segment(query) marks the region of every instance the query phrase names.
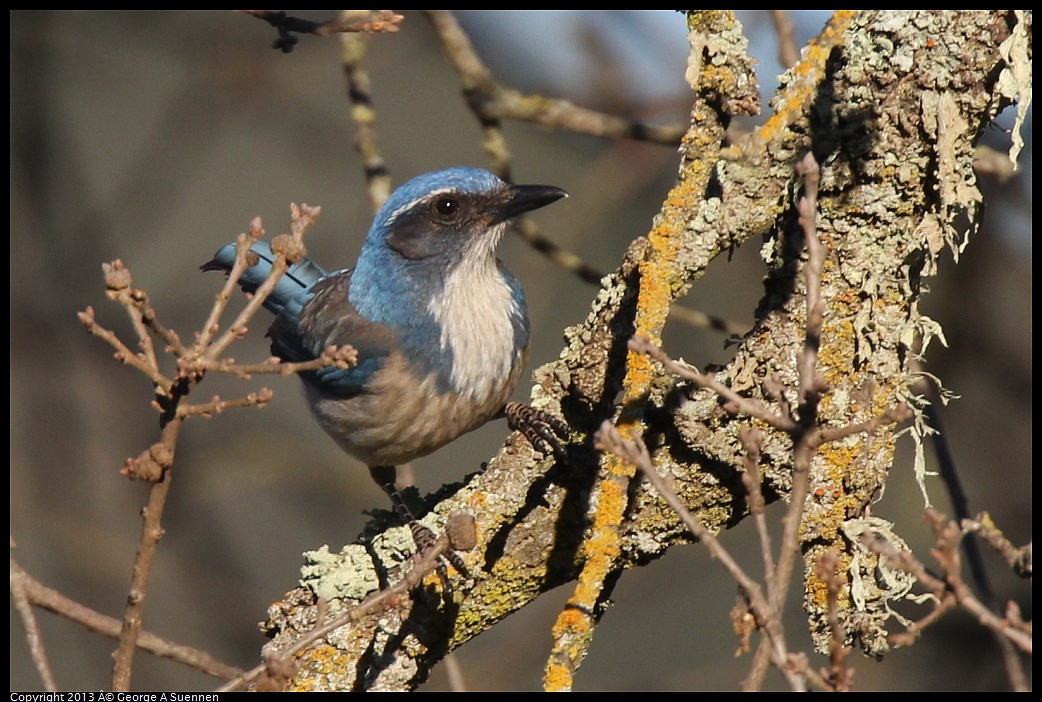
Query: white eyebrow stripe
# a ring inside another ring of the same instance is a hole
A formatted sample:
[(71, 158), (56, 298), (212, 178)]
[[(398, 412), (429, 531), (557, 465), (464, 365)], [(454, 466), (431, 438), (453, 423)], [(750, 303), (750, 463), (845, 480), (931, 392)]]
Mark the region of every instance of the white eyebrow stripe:
[(387, 219), (388, 223), (392, 222), (399, 216), (405, 212), (410, 210), (419, 204), (428, 201), (437, 196), (444, 194), (458, 194), (459, 190), (452, 187), (447, 187), (428, 192), (406, 203), (392, 212)]

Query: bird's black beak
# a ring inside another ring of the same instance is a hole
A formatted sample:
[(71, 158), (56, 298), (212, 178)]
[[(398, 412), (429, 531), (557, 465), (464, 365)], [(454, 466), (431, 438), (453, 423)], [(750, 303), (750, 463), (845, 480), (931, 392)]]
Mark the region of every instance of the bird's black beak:
[(493, 224), (499, 224), (526, 212), (532, 211), (550, 204), (568, 195), (566, 191), (555, 186), (539, 185), (509, 185), (499, 203)]

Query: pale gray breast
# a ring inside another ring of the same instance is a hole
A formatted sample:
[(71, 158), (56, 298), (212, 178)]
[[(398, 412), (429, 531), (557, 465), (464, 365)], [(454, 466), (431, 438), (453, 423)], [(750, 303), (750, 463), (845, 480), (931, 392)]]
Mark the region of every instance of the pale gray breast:
[(429, 454), (465, 433), (477, 428), (494, 417), (503, 406), (515, 387), (522, 368), (520, 364), (488, 387), (490, 391), (480, 401), (453, 391), (439, 392), (437, 380), (432, 375), (421, 379), (399, 353), (393, 353), (374, 376), (363, 392), (349, 399), (337, 398), (310, 384), (305, 384), (306, 397), (317, 422), (345, 451), (368, 465), (397, 465)]

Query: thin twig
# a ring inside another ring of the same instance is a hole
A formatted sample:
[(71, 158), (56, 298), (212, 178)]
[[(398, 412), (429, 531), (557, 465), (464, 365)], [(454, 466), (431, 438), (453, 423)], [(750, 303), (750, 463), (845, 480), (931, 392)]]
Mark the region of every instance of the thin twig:
[(116, 334), (97, 323), (94, 310), (90, 306), (84, 311), (77, 314), (88, 332), (106, 342), (116, 350), (114, 358), (119, 361), (134, 368), (149, 378), (158, 392), (168, 394), (172, 381), (161, 373), (157, 366), (149, 363), (146, 358), (135, 353), (128, 348)]
[[(371, 210), (375, 214), (391, 194), (391, 179), (383, 156), (379, 148), (376, 124), (376, 113), (372, 98), (370, 77), (364, 63), (369, 40), (369, 35), (358, 33), (344, 33), (342, 37), (342, 48), (341, 57), (346, 80), (348, 97), (351, 104), (350, 115), (356, 126), (355, 147), (360, 156), (368, 188)], [(359, 10), (343, 10), (342, 16), (347, 17), (353, 14), (367, 12)]]
[(490, 120), (509, 119), (532, 122), (541, 126), (614, 139), (627, 138), (645, 140), (672, 146), (678, 145), (687, 128), (683, 126), (660, 127), (578, 107), (568, 101), (523, 94), (519, 91), (501, 86), (473, 48), (472, 44), (454, 16), (448, 11), (423, 11), (442, 41), (447, 55), (460, 76), (468, 104), (483, 122)]
[(456, 652), (451, 652), (443, 660), (444, 665), (448, 679), (449, 687), (452, 692), (467, 692), (468, 689), (459, 656)]
[(108, 297), (122, 305), (126, 312), (138, 337), (138, 343), (145, 361), (152, 367), (158, 368), (158, 360), (151, 337), (136, 299), (135, 290), (132, 286), (132, 276), (119, 259), (110, 264), (103, 264), (104, 279), (106, 284)]
[[(1030, 654), (1032, 650), (1030, 625), (1021, 625), (1007, 618), (999, 617), (983, 604), (961, 578), (958, 551), (958, 542), (961, 538), (961, 531), (956, 524), (934, 510), (927, 510), (927, 518), (935, 530), (937, 542), (932, 554), (944, 572), (944, 578), (935, 577), (910, 551), (901, 551), (882, 539), (867, 535), (862, 539), (871, 550), (889, 559), (891, 565), (911, 574), (937, 597), (940, 602), (952, 597), (965, 610), (975, 616), (982, 625), (1007, 638), (1023, 652)], [(921, 620), (919, 629), (925, 624)]]
[(783, 70), (790, 68), (798, 62), (800, 57), (795, 38), (795, 26), (788, 11), (782, 10), (770, 10), (769, 13), (774, 24), (778, 42), (778, 60)]
[(237, 293), (238, 283), (242, 275), (249, 266), (248, 253), (252, 245), (261, 239), (265, 233), (262, 224), (261, 217), (255, 217), (250, 223), (248, 230), (237, 237), (236, 242), (236, 257), (222, 289), (217, 295), (209, 315), (198, 336), (194, 348), (201, 349), (209, 346), (213, 338), (219, 330), (219, 321), (233, 296)]
[[(303, 236), (307, 230), (317, 219), (321, 212), (321, 208), (303, 204), (291, 206), (291, 234), (277, 237), (272, 241), (272, 250), (275, 255), (271, 270), (240, 313), (224, 333), (207, 348), (205, 354), (211, 359), (217, 358), (237, 339), (241, 337), (248, 323), (259, 310), (267, 298), (273, 291), (284, 273), (292, 263), (306, 256), (306, 249), (303, 244)], [(240, 262), (237, 254), (236, 265)]]
[[(238, 399), (190, 405), (186, 398), (212, 365), (246, 376), (251, 369), (257, 372), (291, 372), (305, 369), (316, 370), (329, 366), (349, 367), (355, 360), (355, 351), (349, 347), (330, 348), (313, 363), (280, 368), (269, 363), (255, 368), (234, 366), (234, 362), (217, 360), (230, 344), (245, 333), (246, 324), (271, 292), (287, 267), (304, 256), (303, 236), (320, 213), (320, 208), (293, 205), (291, 234), (278, 237), (271, 243), (275, 258), (271, 272), (232, 324), (219, 336), (219, 320), (253, 254), (249, 249), (263, 234), (259, 218), (252, 222), (249, 232), (238, 236), (234, 265), (224, 288), (217, 296), (208, 319), (191, 348), (185, 348), (177, 335), (159, 322), (146, 293), (132, 287), (132, 276), (120, 260), (103, 266), (108, 297), (122, 305), (130, 318), (142, 352), (134, 353), (113, 333), (96, 323), (93, 309), (89, 308), (78, 316), (89, 331), (116, 348), (116, 358), (148, 375), (157, 391), (154, 404), (160, 413), (161, 439), (134, 458), (128, 459), (122, 472), (130, 478), (149, 481), (151, 485), (146, 505), (142, 511), (143, 524), (114, 659), (112, 686), (115, 691), (127, 691), (130, 686), (134, 655), (142, 635), (142, 615), (158, 543), (163, 534), (162, 518), (171, 480), (171, 469), (183, 420), (191, 416), (208, 416), (232, 407), (263, 406), (271, 399), (271, 392), (265, 389)], [(167, 349), (179, 356), (179, 374), (173, 381), (161, 373), (151, 334), (166, 342)], [(32, 620), (26, 620), (31, 645), (34, 627)], [(47, 680), (48, 674), (41, 670), (42, 677)]]
[(250, 393), (244, 397), (228, 400), (222, 400), (215, 396), (211, 402), (195, 405), (183, 404), (178, 407), (178, 413), (180, 417), (201, 416), (209, 418), (228, 409), (251, 407), (264, 408), (274, 395), (268, 388), (263, 388), (257, 392)]
[(772, 645), (769, 637), (763, 636), (760, 640), (751, 662), (749, 672), (740, 684), (740, 690), (744, 692), (756, 692), (762, 689), (764, 680), (771, 667), (772, 659)]
[(973, 520), (962, 520), (962, 526), (965, 531), (976, 533), (990, 546), (1002, 555), (1015, 574), (1023, 578), (1031, 578), (1033, 574), (1033, 550), (1031, 542), (1022, 548), (1017, 548), (995, 525), (989, 513), (981, 513)]
[(804, 426), (811, 426), (817, 420), (817, 402), (824, 388), (823, 383), (817, 376), (817, 362), (824, 320), (825, 303), (822, 297), (822, 276), (826, 253), (817, 234), (816, 222), (818, 189), (820, 180), (819, 167), (812, 153), (808, 152), (797, 166), (797, 172), (804, 177), (804, 195), (798, 203), (799, 223), (803, 231), (808, 258), (805, 268), (806, 292), (806, 324), (803, 353), (799, 355), (798, 366), (800, 417)]
[[(120, 635), (121, 625), (119, 620), (103, 614), (72, 600), (54, 589), (44, 585), (30, 575), (11, 557), (12, 593), (19, 592), (18, 596), (32, 605), (41, 607), (57, 614), (90, 630), (114, 639)], [(172, 660), (221, 679), (229, 679), (241, 674), (241, 670), (220, 661), (207, 652), (177, 643), (143, 630), (140, 634), (138, 645), (141, 649), (154, 655)]]
[(658, 347), (645, 337), (635, 336), (628, 341), (628, 349), (634, 352), (646, 354), (662, 364), (667, 372), (695, 384), (699, 387), (711, 390), (728, 402), (724, 407), (729, 412), (743, 414), (760, 420), (780, 431), (790, 433), (798, 429), (797, 424), (790, 419), (772, 411), (757, 399), (743, 397), (715, 378), (692, 367), (681, 364), (671, 359)]
[(820, 344), (824, 305), (819, 294), (825, 255), (816, 234), (815, 213), (817, 190), (817, 163), (809, 152), (796, 170), (805, 176), (805, 194), (798, 205), (808, 253), (808, 260), (804, 272), (806, 280), (807, 315), (804, 346), (797, 363), (799, 386), (797, 390), (799, 401), (797, 409), (799, 428), (789, 434), (793, 437), (793, 466), (788, 508), (783, 521), (783, 530), (775, 574), (777, 587), (773, 604), (781, 611), (789, 587), (797, 556), (800, 552), (799, 531), (809, 490), (811, 461), (820, 444), (817, 410), (823, 386), (817, 379), (817, 351)]
[(32, 607), (30, 592), (30, 578), (15, 561), (13, 552), (14, 542), (12, 537), (11, 541), (10, 590), (14, 606), (25, 629), (31, 657), (46, 690), (50, 692), (56, 692), (58, 688), (44, 645), (38, 622)]
[[(929, 375), (921, 372), (921, 364), (913, 359), (914, 370), (920, 373), (921, 385), (924, 389), (925, 401), (923, 409), (926, 422), (931, 431), (930, 437), (938, 463), (940, 476), (951, 501), (955, 519), (960, 522), (971, 517), (968, 497), (963, 486), (955, 460), (947, 440), (948, 436), (944, 428), (939, 409), (943, 402), (935, 379)], [(971, 574), (982, 599), (994, 609), (995, 603), (994, 592), (987, 575), (979, 545), (974, 534), (968, 534), (963, 541), (963, 548), (970, 567)]]
[(285, 376), (316, 371), (331, 367), (348, 369), (357, 364), (357, 350), (348, 344), (340, 347), (329, 346), (316, 358), (308, 361), (294, 362), (284, 362), (273, 356), (262, 363), (240, 364), (230, 358), (223, 358), (212, 360), (207, 357), (184, 359), (181, 364), (182, 372), (213, 372), (231, 375), (244, 379), (249, 379), (255, 374), (273, 374)]
[(852, 649), (845, 645), (846, 632), (839, 615), (840, 608), (839, 603), (840, 596), (846, 583), (844, 578), (838, 571), (840, 563), (836, 551), (830, 550), (818, 560), (816, 570), (818, 578), (827, 586), (827, 622), (830, 631), (829, 646), (831, 669), (826, 676), (833, 690), (839, 692), (847, 692), (852, 690), (852, 680), (853, 670), (846, 665)]
[[(940, 411), (942, 400), (936, 380), (924, 373), (922, 377), (926, 386), (925, 393), (928, 401), (924, 408), (925, 419), (931, 431), (931, 439), (938, 462), (940, 475), (949, 495), (957, 522), (962, 524), (970, 520), (969, 501), (962, 484), (956, 462), (949, 446)], [(999, 613), (999, 605), (990, 581), (976, 534), (965, 530), (961, 545), (969, 566), (971, 577), (982, 601), (992, 612)], [(1013, 689), (1027, 689), (1027, 676), (1022, 663), (1011, 642), (1000, 634), (993, 632)]]
[(435, 572), (441, 562), (441, 557), (455, 547), (448, 533), (444, 533), (437, 538), (432, 546), (424, 550), (416, 559), (413, 567), (406, 571), (398, 582), (384, 589), (372, 593), (345, 613), (328, 622), (318, 621), (316, 626), (287, 647), (267, 657), (265, 662), (244, 673), (217, 689), (218, 692), (241, 690), (265, 675), (283, 677), (280, 672), (293, 667), (292, 660), (296, 655), (337, 629), (383, 611), (399, 606), (408, 601), (408, 594), (430, 574)]
[(658, 474), (652, 462), (646, 446), (639, 438), (632, 441), (624, 440), (616, 427), (606, 420), (595, 435), (595, 448), (615, 453), (638, 467), (659, 494), (680, 517), (694, 537), (706, 545), (712, 556), (720, 562), (738, 584), (747, 599), (760, 627), (766, 632), (772, 643), (772, 660), (787, 679), (792, 689), (802, 691), (805, 687), (801, 678), (788, 672), (786, 663), (788, 656), (784, 633), (778, 610), (764, 594), (758, 583), (748, 576), (737, 562), (713, 534), (708, 531), (686, 507), (675, 493)]
[(128, 691), (130, 687), (133, 658), (137, 648), (142, 624), (143, 611), (154, 558), (159, 541), (164, 532), (161, 521), (170, 488), (172, 473), (169, 469), (172, 464), (174, 448), (177, 444), (183, 420), (176, 416), (166, 422), (163, 428), (160, 443), (167, 450), (162, 454), (166, 460), (159, 464), (161, 474), (151, 485), (146, 506), (142, 511), (143, 519), (142, 531), (133, 568), (131, 583), (124, 611), (118, 649), (114, 655), (114, 663), (112, 685), (115, 691)]
[(268, 23), (277, 29), (279, 35), (271, 47), (289, 54), (300, 40), (293, 34), (307, 34), (323, 37), (336, 33), (349, 32), (397, 32), (404, 17), (389, 10), (372, 10), (360, 15), (352, 16), (342, 14), (338, 17), (324, 22), (316, 22), (287, 15), (284, 11), (262, 10), (237, 10), (240, 12), (251, 15)]
[(739, 431), (739, 438), (743, 446), (745, 470), (742, 475), (742, 481), (747, 493), (747, 502), (757, 530), (761, 556), (764, 566), (765, 582), (769, 599), (774, 602), (776, 595), (775, 564), (765, 512), (766, 503), (762, 493), (762, 476), (759, 469), (760, 451), (763, 436), (759, 430), (744, 428)]

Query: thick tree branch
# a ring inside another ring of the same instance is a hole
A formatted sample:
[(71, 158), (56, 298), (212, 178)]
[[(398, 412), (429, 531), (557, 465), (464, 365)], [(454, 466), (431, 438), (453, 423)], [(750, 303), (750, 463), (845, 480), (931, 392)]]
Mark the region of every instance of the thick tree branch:
[[(817, 232), (823, 252), (818, 370), (827, 389), (815, 414), (824, 430), (867, 425), (899, 405), (908, 383), (908, 361), (935, 327), (919, 310), (922, 277), (933, 274), (943, 250), (959, 251), (976, 222), (980, 204), (973, 173), (973, 141), (1007, 101), (994, 90), (1003, 63), (998, 48), (1015, 22), (1012, 12), (905, 12), (899, 21), (875, 12), (839, 12), (786, 76), (767, 123), (738, 146), (721, 151), (720, 113), (748, 107), (749, 95), (720, 75), (741, 76), (744, 69), (730, 59), (713, 63), (728, 32), (705, 15), (692, 16), (692, 64), (701, 96), (684, 143), (681, 176), (647, 237), (634, 241), (618, 270), (605, 283), (586, 322), (569, 330), (561, 359), (536, 371), (533, 404), (564, 416), (575, 433), (565, 461), (540, 457), (515, 435), (482, 474), (433, 496), (433, 512), (424, 520), (437, 529), (440, 516), (459, 509), (475, 515), (479, 546), (463, 556), (474, 580), (456, 584), (454, 599), (445, 603), (434, 580), (402, 599), (400, 608), (360, 622), (300, 654), (291, 687), (411, 688), (423, 680), (435, 660), (600, 558), (605, 594), (620, 570), (663, 554), (670, 545), (690, 539), (679, 517), (654, 494), (593, 452), (589, 436), (607, 418), (643, 437), (658, 472), (672, 475), (678, 496), (712, 533), (741, 521), (743, 457), (740, 433), (754, 426), (763, 432), (760, 466), (767, 495), (787, 499), (793, 489), (793, 444), (789, 433), (755, 420), (722, 412), (717, 394), (665, 380), (654, 365), (627, 352), (626, 341), (639, 329), (658, 335), (670, 305), (718, 254), (754, 237), (767, 235), (768, 277), (755, 328), (743, 339), (729, 365), (711, 374), (733, 393), (772, 408), (798, 407), (799, 363), (808, 322), (803, 233), (794, 210), (795, 162), (809, 150), (821, 165)], [(853, 536), (894, 458), (894, 432), (886, 429), (852, 434), (822, 449), (808, 462), (805, 504), (797, 531), (804, 561), (805, 603), (818, 645), (842, 665), (837, 631), (872, 655), (885, 653), (889, 602), (901, 596), (879, 585), (870, 552)], [(390, 529), (334, 555), (318, 553), (301, 586), (268, 612), (273, 649), (282, 649), (314, 627), (316, 602), (332, 591), (344, 607), (383, 580), (393, 582), (411, 545), (404, 529)], [(559, 623), (576, 631), (595, 622), (601, 595), (579, 593)], [(858, 598), (816, 569), (828, 562), (867, 588)], [(599, 521), (604, 507), (621, 508), (625, 521)], [(706, 83), (698, 68), (711, 66), (719, 83)], [(878, 47), (883, 40), (893, 53), (881, 62)]]

